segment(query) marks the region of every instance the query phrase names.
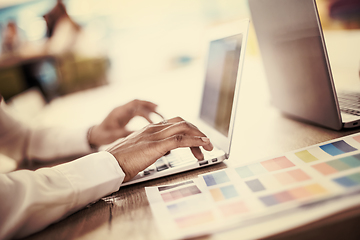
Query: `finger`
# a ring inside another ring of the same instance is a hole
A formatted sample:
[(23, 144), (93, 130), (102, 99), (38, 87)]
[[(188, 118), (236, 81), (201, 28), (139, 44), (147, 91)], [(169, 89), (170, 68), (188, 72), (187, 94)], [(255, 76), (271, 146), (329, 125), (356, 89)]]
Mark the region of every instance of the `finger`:
[(203, 146), (204, 149), (208, 151), (212, 151), (214, 147), (213, 146), (210, 140), (209, 143), (210, 144)]
[(167, 122), (170, 123), (175, 123), (183, 121), (186, 121), (182, 118), (180, 117), (176, 117), (174, 118), (168, 119)]
[(160, 114), (156, 112), (156, 114), (157, 114), (163, 118), (163, 121), (156, 123), (152, 126), (153, 130), (152, 132), (158, 131), (165, 128), (170, 126), (174, 124), (174, 123), (187, 122), (188, 125), (196, 129), (199, 129), (196, 126), (191, 123), (184, 120), (183, 118), (179, 117), (172, 118), (167, 120)]
[(145, 118), (149, 123), (153, 123), (153, 122), (150, 117), (150, 114), (153, 113), (159, 116), (164, 120), (166, 119), (158, 112), (155, 109), (146, 107), (145, 106), (141, 106), (137, 108), (136, 109), (134, 113), (135, 116), (140, 116)]
[[(160, 140), (172, 136), (170, 135), (178, 134), (180, 133), (189, 135), (206, 137), (206, 135), (204, 134), (193, 125), (192, 124), (188, 122), (183, 121), (175, 124), (167, 123), (160, 123), (149, 125), (146, 130), (147, 134), (152, 134), (148, 136), (153, 140)], [(210, 151), (213, 149), (213, 145), (210, 141), (208, 145), (203, 146), (205, 150)], [(171, 120), (173, 121), (177, 121), (183, 119), (178, 117), (179, 118), (173, 119)], [(190, 128), (187, 131), (186, 128)], [(181, 125), (182, 127), (184, 129), (181, 129)], [(180, 125), (180, 130), (179, 128)]]
[(138, 105), (142, 105), (140, 106), (151, 109), (152, 111), (156, 111), (154, 110), (156, 109), (158, 105), (153, 103), (149, 101), (147, 101), (139, 100), (138, 103)]
[[(174, 149), (182, 147), (196, 147), (209, 145), (210, 141), (208, 138), (204, 137), (194, 136), (178, 135), (174, 135), (170, 137), (159, 141), (154, 141), (155, 146), (154, 147), (160, 152), (164, 155), (167, 152)], [(200, 160), (201, 160), (201, 155), (197, 153), (195, 149), (195, 153), (194, 156)]]
[(204, 156), (199, 147), (190, 147), (191, 151), (196, 158), (200, 160), (204, 160)]
[(156, 111), (157, 105), (151, 102), (147, 101), (140, 100), (136, 99), (137, 100), (133, 100), (131, 103), (133, 109), (138, 109), (142, 108), (149, 109), (151, 112), (155, 112)]
[(160, 122), (159, 123), (151, 124), (149, 124), (146, 128), (144, 132), (147, 132), (145, 133), (150, 134), (158, 132), (172, 125), (173, 124), (168, 123), (164, 123)]
[[(206, 137), (207, 136), (191, 124), (185, 121), (181, 121), (183, 122), (180, 122), (168, 125), (169, 124), (158, 125), (159, 128), (158, 131), (151, 135), (152, 139), (164, 139), (177, 134), (184, 134), (194, 136)], [(162, 127), (163, 129), (160, 128)]]
[[(179, 117), (177, 117), (173, 118), (166, 121), (170, 123), (175, 123), (185, 121), (183, 118)], [(188, 124), (197, 129), (198, 129), (195, 125), (190, 122), (187, 122)]]
[(161, 117), (163, 121), (167, 121), (166, 120), (163, 115), (156, 111), (154, 111), (154, 113)]

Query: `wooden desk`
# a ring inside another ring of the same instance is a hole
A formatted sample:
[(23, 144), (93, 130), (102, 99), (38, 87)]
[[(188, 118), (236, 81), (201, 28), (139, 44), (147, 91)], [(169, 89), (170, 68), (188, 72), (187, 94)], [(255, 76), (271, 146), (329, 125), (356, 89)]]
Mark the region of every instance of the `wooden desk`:
[[(113, 202), (99, 201), (50, 226), (44, 230), (25, 239), (37, 239), (161, 239), (146, 197), (144, 187), (173, 183), (195, 178), (199, 174), (224, 168), (240, 162), (244, 163), (293, 150), (354, 133), (360, 129), (337, 131), (330, 130), (300, 122), (284, 116), (276, 109), (270, 106), (266, 83), (259, 60), (247, 58), (244, 72), (232, 151), (229, 160), (218, 165), (209, 167), (130, 186), (124, 187), (112, 195)], [(159, 111), (170, 113), (167, 117), (172, 117), (171, 113), (187, 114), (193, 107), (192, 96), (198, 92), (201, 84), (194, 80), (203, 78), (197, 65), (152, 79), (140, 85), (135, 84), (117, 88), (113, 87), (105, 87), (83, 93), (81, 101), (77, 102), (78, 95), (73, 95), (53, 103), (43, 114), (47, 117), (43, 124), (48, 124), (60, 121), (56, 116), (52, 118), (53, 113), (61, 111), (62, 123), (83, 124), (87, 118), (74, 119), (74, 113), (80, 110), (82, 115), (91, 114), (95, 117), (86, 124), (102, 119), (115, 104), (125, 102), (134, 97), (151, 100), (160, 104)], [(317, 238), (323, 239), (335, 237), (344, 239), (346, 230), (346, 239), (360, 237), (360, 231), (357, 226), (360, 219), (359, 209), (339, 215), (279, 234), (272, 232), (270, 223), (261, 228), (239, 228), (204, 237), (200, 239), (241, 239), (247, 236), (246, 231), (260, 231), (260, 236), (264, 237), (274, 235), (268, 239), (294, 239)], [(70, 102), (72, 103), (72, 109), (64, 107)], [(282, 224), (274, 220), (271, 224)], [(154, 91), (148, 92), (149, 86)], [(95, 104), (101, 99), (101, 104)]]

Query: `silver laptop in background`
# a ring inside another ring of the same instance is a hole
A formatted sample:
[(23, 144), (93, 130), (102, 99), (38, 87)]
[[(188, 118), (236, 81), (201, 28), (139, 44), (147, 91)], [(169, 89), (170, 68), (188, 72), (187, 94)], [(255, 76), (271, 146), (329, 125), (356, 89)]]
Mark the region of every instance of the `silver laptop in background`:
[(346, 93), (337, 97), (321, 25), (315, 0), (248, 0), (251, 13), (268, 81), (273, 104), (283, 112), (296, 118), (329, 128), (337, 130), (360, 126), (360, 97), (359, 93)]
[(123, 186), (145, 181), (177, 173), (186, 171), (219, 163), (229, 158), (232, 137), (238, 98), (240, 85), (240, 81), (245, 53), (248, 30), (249, 20), (244, 20), (239, 23), (237, 28), (225, 33), (225, 35), (211, 41), (209, 46), (206, 71), (201, 103), (197, 119), (191, 121), (203, 132), (208, 136), (214, 146), (214, 150), (210, 152), (203, 150), (204, 157), (204, 161), (198, 161), (192, 154), (189, 148), (182, 148), (171, 151), (171, 153), (157, 160), (156, 162), (140, 173), (128, 182), (121, 184)]

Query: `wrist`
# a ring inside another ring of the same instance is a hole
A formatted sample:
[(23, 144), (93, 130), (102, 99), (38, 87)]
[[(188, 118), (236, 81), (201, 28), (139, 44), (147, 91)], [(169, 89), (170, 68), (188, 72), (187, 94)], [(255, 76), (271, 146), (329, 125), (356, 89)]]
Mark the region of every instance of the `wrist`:
[(125, 165), (121, 160), (119, 156), (119, 154), (117, 154), (112, 151), (108, 149), (109, 150), (105, 150), (107, 151), (111, 154), (113, 155), (113, 156), (116, 160), (123, 172), (125, 176), (123, 182), (126, 182), (130, 180), (131, 179), (131, 175), (128, 171), (128, 170), (126, 166), (123, 165)]
[(98, 151), (99, 146), (94, 142), (93, 137), (93, 129), (96, 127), (94, 126), (93, 126), (89, 128), (87, 134), (87, 138), (88, 144), (91, 150), (94, 151)]

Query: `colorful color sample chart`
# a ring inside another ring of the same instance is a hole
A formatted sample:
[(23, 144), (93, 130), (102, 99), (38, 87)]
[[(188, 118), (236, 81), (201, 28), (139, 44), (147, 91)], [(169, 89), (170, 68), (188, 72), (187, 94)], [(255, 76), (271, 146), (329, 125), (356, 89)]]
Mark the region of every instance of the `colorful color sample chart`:
[(353, 137), (353, 139), (360, 143), (360, 135)]
[(165, 202), (168, 202), (180, 199), (181, 198), (182, 198), (197, 194), (200, 194), (201, 192), (197, 186), (188, 186), (190, 187), (183, 188), (176, 190), (171, 191), (166, 193), (161, 194), (161, 196)]
[(239, 195), (234, 186), (235, 185), (229, 185), (227, 186), (226, 186), (218, 188), (213, 188), (209, 190), (212, 196), (215, 201), (220, 201), (233, 198), (239, 196)]
[(199, 213), (176, 219), (175, 220), (175, 221), (179, 227), (179, 228), (183, 228), (192, 227), (207, 223), (214, 221), (214, 217), (212, 212), (211, 211), (208, 211)]
[(211, 186), (220, 184), (225, 183), (230, 181), (230, 180), (225, 171), (221, 171), (211, 174), (205, 175), (204, 178), (205, 181), (207, 186)]
[(275, 178), (283, 185), (288, 185), (293, 183), (305, 181), (311, 179), (311, 177), (301, 169), (296, 169), (292, 170), (275, 174), (274, 175)]
[(327, 193), (327, 190), (319, 184), (310, 184), (312, 185), (307, 185), (295, 188), (289, 189), (284, 191), (269, 195), (260, 197), (259, 198), (263, 203), (266, 206), (272, 206), (287, 202), (296, 200), (300, 200), (316, 196)]
[(324, 175), (328, 175), (336, 173), (350, 169), (360, 167), (360, 153), (356, 155), (350, 156), (325, 162), (318, 164), (312, 165), (312, 167)]
[(284, 156), (264, 161), (261, 162), (261, 163), (265, 169), (266, 169), (270, 172), (279, 170), (295, 166), (293, 163)]
[(224, 217), (229, 217), (249, 212), (249, 208), (246, 206), (245, 202), (241, 201), (236, 201), (238, 202), (233, 202), (229, 204), (221, 205), (219, 207)]
[(307, 150), (302, 150), (304, 151), (296, 152), (295, 155), (302, 160), (307, 163), (312, 162), (318, 160), (318, 158), (317, 158), (313, 155)]
[(173, 214), (177, 214), (189, 210), (187, 209), (191, 209), (192, 206), (196, 206), (199, 200), (197, 199), (192, 198), (188, 198), (184, 200), (179, 202), (172, 203), (168, 205), (167, 204), (167, 209)]
[[(233, 223), (242, 223), (257, 222), (259, 216), (261, 220), (279, 216), (280, 212), (288, 214), (303, 214), (307, 211), (309, 219), (312, 221), (323, 216), (324, 212), (329, 215), (359, 204), (360, 196), (355, 195), (360, 187), (360, 132), (359, 134), (337, 139), (333, 141), (315, 145), (302, 149), (283, 154), (278, 157), (261, 160), (254, 163), (240, 165), (201, 175), (196, 179), (171, 185), (146, 188), (146, 193), (156, 220), (169, 238), (184, 238), (193, 236), (197, 233), (210, 234), (223, 226), (225, 230)], [(314, 212), (313, 208), (322, 208)], [(318, 214), (315, 218), (309, 217)]]
[(349, 152), (356, 151), (357, 149), (353, 147), (348, 144), (343, 140), (339, 141), (321, 146), (320, 147), (322, 150), (331, 155), (334, 156), (342, 154)]
[(349, 175), (334, 179), (334, 181), (342, 186), (347, 188), (360, 185), (360, 173), (356, 173)]
[(236, 171), (238, 175), (242, 178), (246, 178), (258, 175), (261, 175), (266, 173), (284, 169), (295, 166), (289, 159), (284, 156), (280, 157), (264, 161), (263, 161), (259, 163), (249, 165), (235, 168)]
[(258, 179), (254, 179), (254, 180), (245, 181), (245, 183), (253, 192), (257, 192), (262, 191), (266, 189), (262, 183)]
[(340, 140), (335, 142), (326, 144), (316, 147), (311, 148), (297, 152), (295, 152), (295, 155), (304, 162), (306, 163), (310, 163), (319, 160), (320, 158), (314, 155), (311, 151), (316, 151), (316, 149), (318, 149), (329, 156), (336, 156), (347, 153), (357, 151), (358, 149), (352, 146), (345, 141), (344, 140)]
[(254, 176), (263, 174), (268, 172), (263, 166), (262, 164), (258, 163), (254, 164), (253, 164), (236, 168), (235, 169), (238, 175), (242, 178), (246, 178)]

